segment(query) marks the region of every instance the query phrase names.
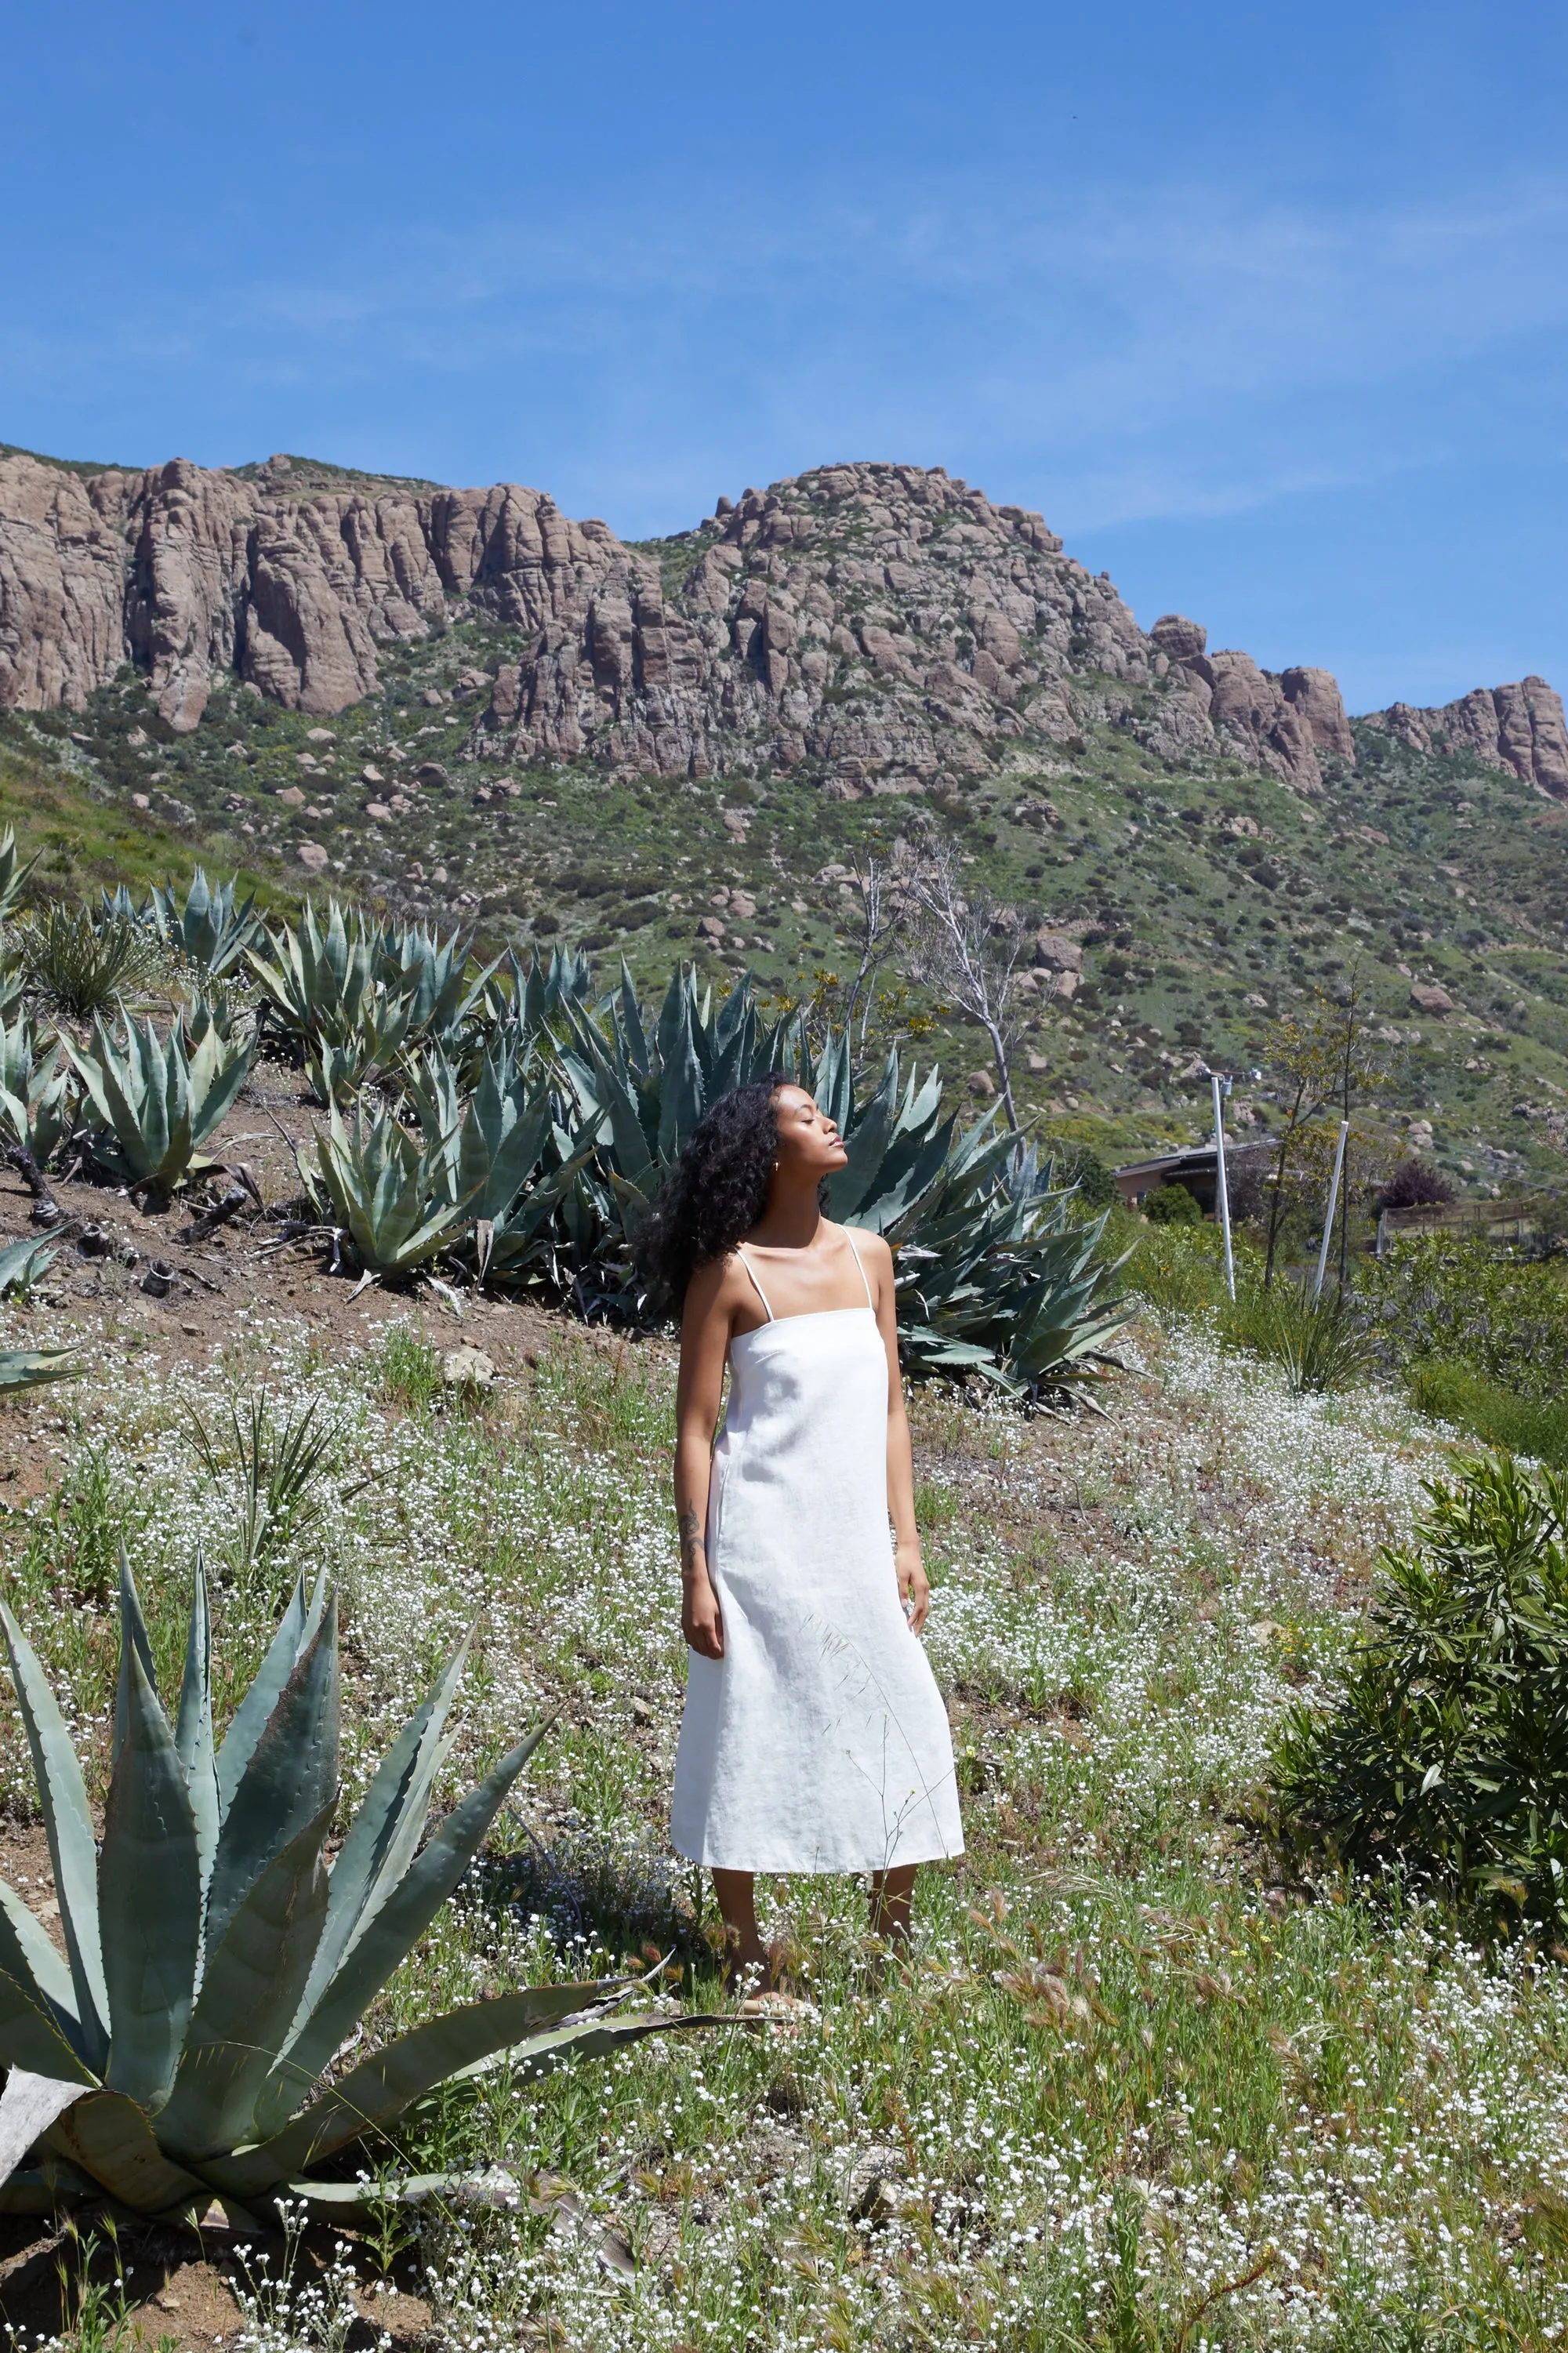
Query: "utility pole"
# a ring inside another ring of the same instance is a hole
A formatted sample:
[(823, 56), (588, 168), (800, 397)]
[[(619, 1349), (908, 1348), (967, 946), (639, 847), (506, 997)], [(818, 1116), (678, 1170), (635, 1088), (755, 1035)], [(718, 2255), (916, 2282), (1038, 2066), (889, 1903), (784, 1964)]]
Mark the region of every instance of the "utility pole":
[(1223, 1100), (1231, 1091), (1231, 1079), (1211, 1072), (1216, 1167), (1216, 1206), (1223, 1234), (1226, 1284), (1230, 1300), (1235, 1301), (1236, 1288), (1223, 1117)]
[(1319, 1301), (1322, 1289), (1332, 1232), (1349, 1131), (1349, 1120), (1344, 1118), (1340, 1124), (1337, 1145), (1312, 1294), (1314, 1305)]

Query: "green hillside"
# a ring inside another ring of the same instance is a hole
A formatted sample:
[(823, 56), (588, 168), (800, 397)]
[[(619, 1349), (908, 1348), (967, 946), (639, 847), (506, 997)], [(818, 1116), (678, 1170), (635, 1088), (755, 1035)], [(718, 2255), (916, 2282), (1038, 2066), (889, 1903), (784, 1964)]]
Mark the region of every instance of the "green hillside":
[[(243, 872), (280, 902), (325, 887), (474, 926), (483, 942), (526, 936), (586, 945), (612, 974), (620, 955), (650, 984), (689, 956), (720, 984), (743, 963), (777, 997), (804, 995), (850, 971), (853, 902), (833, 870), (928, 825), (957, 836), (977, 881), (1038, 921), (1085, 925), (1083, 977), (1074, 1003), (1032, 1003), (1018, 1049), (1020, 1099), (1052, 1128), (1122, 1152), (1200, 1132), (1208, 1092), (1191, 1073), (1195, 1057), (1246, 1075), (1258, 1068), (1273, 1015), (1358, 973), (1373, 991), (1391, 1069), (1386, 1110), (1432, 1119), (1438, 1156), (1468, 1187), (1559, 1180), (1558, 1112), (1568, 1113), (1568, 993), (1561, 951), (1568, 909), (1568, 810), (1513, 776), (1453, 757), (1420, 756), (1373, 728), (1357, 726), (1358, 767), (1325, 758), (1326, 792), (1310, 799), (1223, 756), (1166, 764), (1120, 727), (1089, 727), (1067, 746), (937, 800), (906, 793), (839, 802), (784, 773), (751, 784), (609, 780), (591, 763), (524, 768), (461, 755), (497, 666), (519, 654), (519, 633), (467, 613), (437, 637), (386, 654), (382, 692), (328, 722), (289, 712), (221, 678), (195, 732), (174, 735), (128, 669), (85, 710), (0, 718), (0, 810), (47, 853), (39, 880), (58, 893), (178, 871), (198, 860)], [(931, 1010), (889, 969), (879, 1018), (889, 1029), (923, 1028)], [(929, 1046), (958, 1078), (984, 1064), (981, 1039), (942, 1022)], [(749, 895), (721, 946), (700, 943), (696, 926), (725, 890)], [(1242, 1131), (1269, 1119), (1268, 1083), (1241, 1079), (1235, 1100)], [(1447, 989), (1455, 1009), (1436, 1018), (1413, 1002), (1414, 986)]]

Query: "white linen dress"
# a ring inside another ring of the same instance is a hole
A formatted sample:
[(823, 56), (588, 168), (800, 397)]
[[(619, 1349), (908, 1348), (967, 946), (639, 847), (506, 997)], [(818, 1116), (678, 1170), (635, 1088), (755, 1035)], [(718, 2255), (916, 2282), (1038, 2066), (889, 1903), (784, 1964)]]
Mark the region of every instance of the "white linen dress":
[(712, 1461), (706, 1535), (708, 1567), (721, 1608), (725, 1655), (717, 1662), (691, 1652), (674, 1782), (671, 1838), (679, 1852), (709, 1867), (781, 1873), (868, 1872), (960, 1854), (963, 1847), (949, 1726), (940, 1692), (898, 1595), (887, 1494), (888, 1357), (858, 1251), (867, 1306), (775, 1317), (742, 1248), (740, 1253), (769, 1320), (731, 1342), (729, 1409)]

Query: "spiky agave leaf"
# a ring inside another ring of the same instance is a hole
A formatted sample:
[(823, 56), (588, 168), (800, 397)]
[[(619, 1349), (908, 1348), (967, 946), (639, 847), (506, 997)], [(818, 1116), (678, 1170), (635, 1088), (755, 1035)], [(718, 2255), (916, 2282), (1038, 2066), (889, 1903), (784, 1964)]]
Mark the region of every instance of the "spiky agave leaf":
[(57, 1380), (79, 1377), (86, 1368), (80, 1357), (69, 1346), (39, 1350), (17, 1349), (0, 1349), (0, 1395), (19, 1392)]
[(33, 1287), (51, 1264), (61, 1245), (47, 1238), (22, 1239), (0, 1248), (0, 1300), (14, 1293), (24, 1294)]
[(41, 850), (24, 862), (18, 852), (14, 828), (7, 825), (0, 837), (0, 923), (8, 921), (19, 901), (23, 888), (40, 860)]

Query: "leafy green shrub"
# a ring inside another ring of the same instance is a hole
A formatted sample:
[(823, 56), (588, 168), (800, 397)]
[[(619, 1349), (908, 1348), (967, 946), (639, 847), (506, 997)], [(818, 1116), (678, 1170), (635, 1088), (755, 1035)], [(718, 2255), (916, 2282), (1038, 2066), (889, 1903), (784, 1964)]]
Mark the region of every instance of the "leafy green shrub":
[(1384, 1550), (1370, 1628), (1326, 1706), (1293, 1708), (1279, 1741), (1273, 1768), (1281, 1826), (1291, 1838), (1319, 1837), (1345, 1862), (1366, 1873), (1394, 1865), (1417, 1883), (1568, 1927), (1568, 1478), (1550, 1471), (1529, 1472), (1507, 1457), (1464, 1463), (1456, 1482), (1434, 1482), (1411, 1546)]
[(387, 2195), (387, 2183), (311, 2173), (390, 2126), (423, 2094), (508, 2048), (522, 2080), (689, 2021), (607, 2016), (629, 1989), (626, 1979), (518, 1989), (476, 2000), (365, 2055), (327, 2086), (321, 2075), (461, 1879), (543, 1729), (522, 1740), (421, 1844), (467, 1641), (374, 1776), (330, 1871), (325, 1848), (340, 1800), (337, 1614), (321, 1584), (309, 1603), (300, 1579), (264, 1661), (220, 1742), (214, 1733), (208, 1604), (199, 1562), (177, 1716), (171, 1724), (153, 1683), (151, 1643), (123, 1555), (121, 1577), (121, 1650), (111, 1777), (100, 1841), (96, 1841), (79, 1763), (37, 1657), (7, 1609), (0, 1615), (44, 1813), (66, 1947), (63, 1957), (16, 1895), (0, 1909), (0, 2063), (14, 2071), (2, 2105), (14, 2158), (33, 2138), (34, 2159), (0, 2184), (0, 2211), (25, 2211), (103, 2195), (142, 2215), (199, 2220), (216, 2195), (235, 2221), (289, 2195), (343, 2214)]
[(1126, 1263), (1124, 1278), (1130, 1290), (1139, 1293), (1160, 1317), (1183, 1317), (1224, 1306), (1227, 1302), (1221, 1234), (1211, 1224), (1152, 1226), (1140, 1219)]
[(1156, 1188), (1144, 1197), (1142, 1204), (1143, 1214), (1152, 1223), (1159, 1225), (1197, 1225), (1204, 1222), (1202, 1210), (1191, 1191), (1179, 1185), (1169, 1184)]
[(1430, 1360), (1412, 1367), (1408, 1378), (1412, 1399), (1424, 1413), (1458, 1425), (1470, 1437), (1490, 1447), (1554, 1463), (1568, 1464), (1568, 1401), (1530, 1399), (1459, 1365)]
[(1428, 1358), (1464, 1367), (1527, 1398), (1548, 1400), (1568, 1390), (1568, 1279), (1558, 1262), (1526, 1259), (1498, 1251), (1483, 1241), (1438, 1235), (1401, 1240), (1384, 1260), (1366, 1261), (1356, 1276), (1355, 1295), (1384, 1356), (1399, 1369)]
[(57, 904), (26, 918), (17, 927), (24, 989), (58, 1012), (85, 1021), (111, 1011), (122, 998), (142, 993), (157, 978), (163, 965), (162, 952), (137, 923), (116, 915), (100, 921), (86, 906), (71, 910)]

